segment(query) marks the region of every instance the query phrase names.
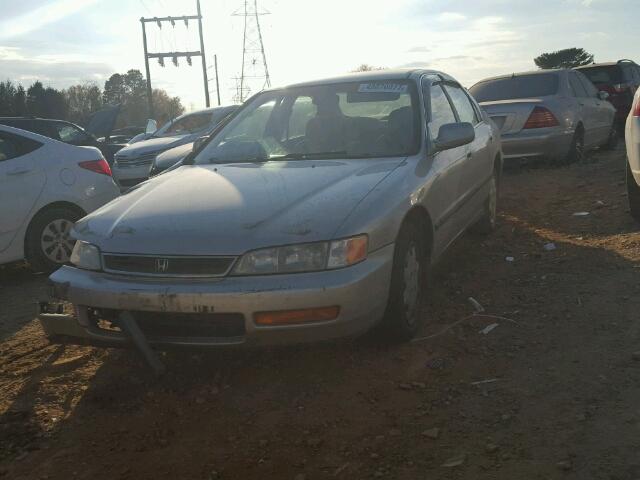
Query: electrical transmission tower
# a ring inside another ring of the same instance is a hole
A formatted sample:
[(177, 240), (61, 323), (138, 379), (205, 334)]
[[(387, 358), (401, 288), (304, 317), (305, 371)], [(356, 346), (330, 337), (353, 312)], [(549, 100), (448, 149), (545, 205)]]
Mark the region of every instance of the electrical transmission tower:
[(269, 14), (269, 12), (264, 10), (258, 9), (257, 0), (244, 0), (244, 5), (231, 15), (244, 17), (244, 26), (243, 49), (241, 73), (236, 89), (235, 100), (241, 103), (245, 101), (252, 92), (253, 87), (257, 92), (271, 85), (260, 25), (260, 16)]
[[(178, 58), (185, 57), (189, 66), (192, 66), (192, 57), (201, 57), (202, 61), (202, 68), (204, 84), (205, 102), (208, 108), (210, 105), (210, 101), (208, 87), (207, 70), (202, 27), (202, 18), (200, 6), (200, 1), (196, 0), (197, 15), (190, 15), (174, 17), (165, 17), (141, 18), (140, 21), (142, 26), (144, 54), (147, 80), (147, 90), (149, 117), (154, 119), (154, 111), (152, 97), (152, 91), (150, 74), (149, 59), (157, 59), (160, 66), (165, 67), (165, 58), (171, 58), (174, 65), (178, 67)], [(160, 30), (164, 23), (169, 23), (175, 28), (177, 22), (184, 22), (185, 27), (189, 28), (189, 20), (197, 20), (200, 46), (200, 50), (196, 51), (182, 51), (160, 52), (149, 53), (148, 50), (146, 28), (146, 23), (156, 24)]]

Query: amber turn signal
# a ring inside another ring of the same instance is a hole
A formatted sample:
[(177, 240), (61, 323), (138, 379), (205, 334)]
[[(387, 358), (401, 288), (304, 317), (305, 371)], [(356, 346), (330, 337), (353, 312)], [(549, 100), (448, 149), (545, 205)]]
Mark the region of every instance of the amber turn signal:
[(276, 311), (254, 313), (254, 320), (256, 325), (265, 326), (287, 325), (320, 322), (335, 320), (339, 316), (340, 307), (336, 306), (331, 307), (325, 307), (305, 309)]

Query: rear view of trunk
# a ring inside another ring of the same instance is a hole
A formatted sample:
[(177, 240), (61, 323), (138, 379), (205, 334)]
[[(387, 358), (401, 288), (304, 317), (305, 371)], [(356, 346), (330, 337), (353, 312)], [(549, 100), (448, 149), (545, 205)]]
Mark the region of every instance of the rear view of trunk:
[(544, 106), (543, 101), (539, 99), (520, 99), (516, 100), (507, 100), (492, 102), (484, 102), (480, 104), (500, 129), (502, 134), (516, 134), (524, 130), (539, 128), (555, 127), (559, 125), (558, 120), (550, 110)]

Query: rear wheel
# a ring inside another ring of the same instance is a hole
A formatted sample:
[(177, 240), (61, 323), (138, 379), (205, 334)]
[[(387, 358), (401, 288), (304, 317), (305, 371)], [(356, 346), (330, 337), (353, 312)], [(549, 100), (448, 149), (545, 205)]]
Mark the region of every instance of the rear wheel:
[(397, 239), (395, 248), (389, 299), (381, 328), (381, 332), (389, 339), (396, 341), (406, 341), (414, 337), (420, 326), (421, 310), (425, 295), (426, 280), (428, 265), (428, 257), (425, 239), (418, 222), (409, 221), (403, 225)]
[(570, 149), (566, 157), (566, 163), (568, 164), (578, 162), (583, 160), (585, 155), (584, 138), (584, 131), (580, 126), (575, 132), (571, 145)]
[(630, 212), (634, 219), (640, 222), (640, 187), (636, 182), (631, 171), (630, 165), (627, 159), (626, 177), (627, 189), (627, 193), (630, 211)]
[(82, 215), (76, 210), (65, 207), (54, 207), (41, 212), (34, 217), (28, 229), (25, 243), (27, 260), (35, 271), (50, 272), (69, 262), (71, 253), (75, 242), (70, 238), (70, 232), (73, 225)]

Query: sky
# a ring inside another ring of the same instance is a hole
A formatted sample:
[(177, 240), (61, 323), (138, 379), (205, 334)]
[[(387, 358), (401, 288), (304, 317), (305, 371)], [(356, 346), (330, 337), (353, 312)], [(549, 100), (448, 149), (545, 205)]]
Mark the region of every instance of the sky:
[[(581, 47), (594, 54), (597, 62), (629, 58), (639, 61), (637, 21), (640, 16), (640, 0), (258, 0), (260, 11), (270, 13), (260, 17), (264, 44), (272, 86), (343, 74), (364, 63), (382, 67), (416, 67), (437, 69), (452, 75), (467, 87), (484, 77), (534, 69), (533, 58), (543, 52), (572, 47)], [(59, 89), (76, 83), (94, 82), (100, 85), (113, 73), (135, 68), (145, 72), (140, 17), (195, 15), (195, 0), (0, 0), (0, 80), (10, 79), (27, 86), (37, 79)], [(209, 66), (209, 88), (213, 105), (217, 104), (212, 55), (218, 55), (220, 89), (223, 105), (233, 102), (242, 61), (243, 17), (231, 15), (242, 8), (245, 0), (201, 0), (205, 49)], [(204, 107), (204, 91), (200, 58), (194, 58), (190, 67), (183, 58), (178, 69), (167, 59), (164, 68), (151, 60), (151, 80), (154, 88), (164, 88), (171, 96), (179, 96), (189, 111)], [(149, 51), (199, 50), (199, 43), (196, 23), (175, 26), (148, 24)], [(252, 84), (256, 92), (262, 85)]]

